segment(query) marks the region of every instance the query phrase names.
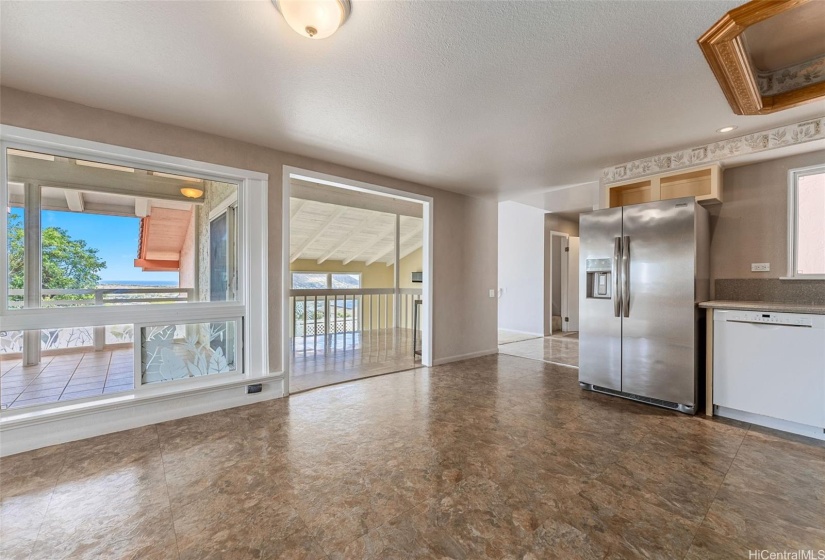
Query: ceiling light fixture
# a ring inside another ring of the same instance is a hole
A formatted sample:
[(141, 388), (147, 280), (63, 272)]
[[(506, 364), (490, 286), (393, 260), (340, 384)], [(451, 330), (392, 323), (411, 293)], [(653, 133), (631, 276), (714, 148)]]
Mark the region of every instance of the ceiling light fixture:
[(180, 187), (180, 193), (184, 196), (188, 198), (196, 199), (201, 197), (204, 193), (203, 189), (192, 187)]
[(275, 6), (279, 10), (290, 27), (301, 35), (313, 39), (322, 39), (331, 36), (349, 17), (351, 10), (350, 0), (272, 0)]
[(725, 133), (730, 132), (737, 129), (739, 127), (733, 126), (727, 126), (717, 130), (718, 133)]

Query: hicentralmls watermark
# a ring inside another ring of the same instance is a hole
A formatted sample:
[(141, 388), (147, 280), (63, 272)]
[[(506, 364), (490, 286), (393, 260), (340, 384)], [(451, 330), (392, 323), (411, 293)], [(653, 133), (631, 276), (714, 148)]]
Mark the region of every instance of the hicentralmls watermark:
[(791, 550), (781, 551), (759, 550), (748, 550), (748, 560), (825, 560), (825, 550), (816, 550), (811, 549), (807, 550)]

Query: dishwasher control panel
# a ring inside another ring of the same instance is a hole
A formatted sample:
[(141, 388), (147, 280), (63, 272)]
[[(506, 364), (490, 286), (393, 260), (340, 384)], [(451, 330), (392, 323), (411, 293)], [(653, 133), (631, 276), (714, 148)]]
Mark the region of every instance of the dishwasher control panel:
[(811, 327), (813, 322), (811, 317), (795, 314), (767, 312), (739, 311), (728, 311), (724, 316), (725, 321), (766, 324)]

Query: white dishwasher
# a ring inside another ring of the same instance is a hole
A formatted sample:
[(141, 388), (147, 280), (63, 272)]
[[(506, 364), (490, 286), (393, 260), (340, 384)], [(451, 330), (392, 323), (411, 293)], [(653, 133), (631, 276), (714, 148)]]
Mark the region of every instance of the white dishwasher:
[[(713, 398), (718, 414), (822, 438), (825, 425), (825, 316), (821, 315), (729, 310), (715, 310), (714, 315)], [(760, 417), (764, 417), (768, 422), (759, 422)]]

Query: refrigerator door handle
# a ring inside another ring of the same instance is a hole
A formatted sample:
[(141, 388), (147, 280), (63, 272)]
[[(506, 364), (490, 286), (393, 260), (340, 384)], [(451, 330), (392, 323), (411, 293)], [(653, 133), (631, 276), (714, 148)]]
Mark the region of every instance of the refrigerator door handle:
[(623, 240), (622, 253), (621, 262), (622, 260), (622, 293), (621, 300), (622, 298), (623, 317), (629, 317), (630, 309), (630, 273), (629, 269), (630, 261), (630, 236), (625, 236)]
[(614, 317), (620, 317), (621, 315), (622, 299), (620, 281), (620, 265), (622, 250), (622, 241), (621, 237), (614, 237), (614, 250), (612, 271), (614, 283), (613, 290)]

